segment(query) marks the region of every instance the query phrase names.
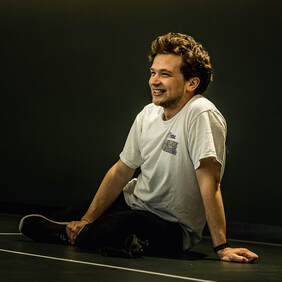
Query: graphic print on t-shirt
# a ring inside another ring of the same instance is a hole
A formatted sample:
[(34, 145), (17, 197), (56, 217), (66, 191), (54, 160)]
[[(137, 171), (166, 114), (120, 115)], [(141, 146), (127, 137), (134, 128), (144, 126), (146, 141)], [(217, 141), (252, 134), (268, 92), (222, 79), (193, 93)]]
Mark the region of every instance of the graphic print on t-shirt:
[(170, 132), (167, 139), (164, 143), (162, 147), (162, 150), (168, 153), (175, 155), (177, 154), (177, 147), (178, 143), (177, 142), (173, 140), (169, 140), (169, 138), (172, 139), (176, 139), (176, 135), (174, 135), (174, 134)]

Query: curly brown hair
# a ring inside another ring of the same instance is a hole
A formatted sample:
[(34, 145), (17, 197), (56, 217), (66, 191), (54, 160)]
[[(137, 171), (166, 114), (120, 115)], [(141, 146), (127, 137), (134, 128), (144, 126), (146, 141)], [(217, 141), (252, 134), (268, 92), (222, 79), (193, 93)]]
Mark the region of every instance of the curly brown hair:
[(159, 36), (152, 42), (151, 47), (151, 51), (149, 55), (149, 61), (152, 65), (154, 59), (157, 54), (173, 54), (177, 55), (182, 56), (182, 65), (180, 69), (184, 76), (185, 80), (187, 80), (192, 77), (199, 77), (200, 81), (199, 85), (195, 91), (196, 94), (202, 94), (207, 88), (210, 82), (213, 78), (212, 71), (212, 67), (210, 62), (210, 58), (207, 51), (203, 47), (200, 43), (196, 42), (191, 36), (179, 33), (174, 33), (170, 32), (170, 33), (163, 35)]

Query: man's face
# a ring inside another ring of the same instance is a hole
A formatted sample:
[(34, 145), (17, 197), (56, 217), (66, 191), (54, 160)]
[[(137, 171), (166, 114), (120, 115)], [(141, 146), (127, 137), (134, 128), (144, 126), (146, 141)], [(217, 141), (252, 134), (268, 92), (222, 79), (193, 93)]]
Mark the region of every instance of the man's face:
[(151, 89), (152, 96), (152, 100), (155, 105), (161, 106), (165, 108), (175, 108), (179, 103), (185, 92), (185, 80), (183, 75), (180, 69), (182, 62), (182, 57), (174, 54), (158, 54), (154, 59), (153, 63), (150, 69), (151, 75), (149, 80), (149, 84)]

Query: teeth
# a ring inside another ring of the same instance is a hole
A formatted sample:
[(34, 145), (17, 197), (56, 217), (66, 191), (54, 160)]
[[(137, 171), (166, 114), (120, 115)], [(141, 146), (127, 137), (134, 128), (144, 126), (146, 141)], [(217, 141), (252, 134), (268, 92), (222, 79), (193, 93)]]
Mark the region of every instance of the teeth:
[(154, 89), (153, 91), (156, 93), (161, 93), (165, 91), (162, 89)]

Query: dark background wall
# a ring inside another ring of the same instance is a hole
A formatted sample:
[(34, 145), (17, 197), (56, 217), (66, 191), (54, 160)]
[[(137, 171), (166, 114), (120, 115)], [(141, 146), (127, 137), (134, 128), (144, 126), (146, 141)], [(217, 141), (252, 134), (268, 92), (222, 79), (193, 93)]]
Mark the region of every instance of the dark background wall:
[(215, 71), (215, 79), (205, 95), (216, 104), (228, 121), (228, 150), (226, 171), (222, 185), (227, 217), (228, 221), (275, 225), (281, 225), (281, 126), (281, 92), (280, 88), (281, 62), (281, 1), (270, 0), (204, 1), (109, 1), (19, 1), (5, 0), (0, 2), (0, 63), (2, 71), (0, 88), (1, 98), (1, 191), (0, 202), (13, 207), (20, 203), (28, 205), (36, 204), (53, 207), (70, 204), (80, 199), (84, 200), (93, 195), (108, 168), (117, 160), (132, 122), (143, 106), (151, 101), (147, 81), (149, 76), (147, 58), (151, 41), (158, 35), (171, 31), (188, 33), (203, 44), (210, 53)]

